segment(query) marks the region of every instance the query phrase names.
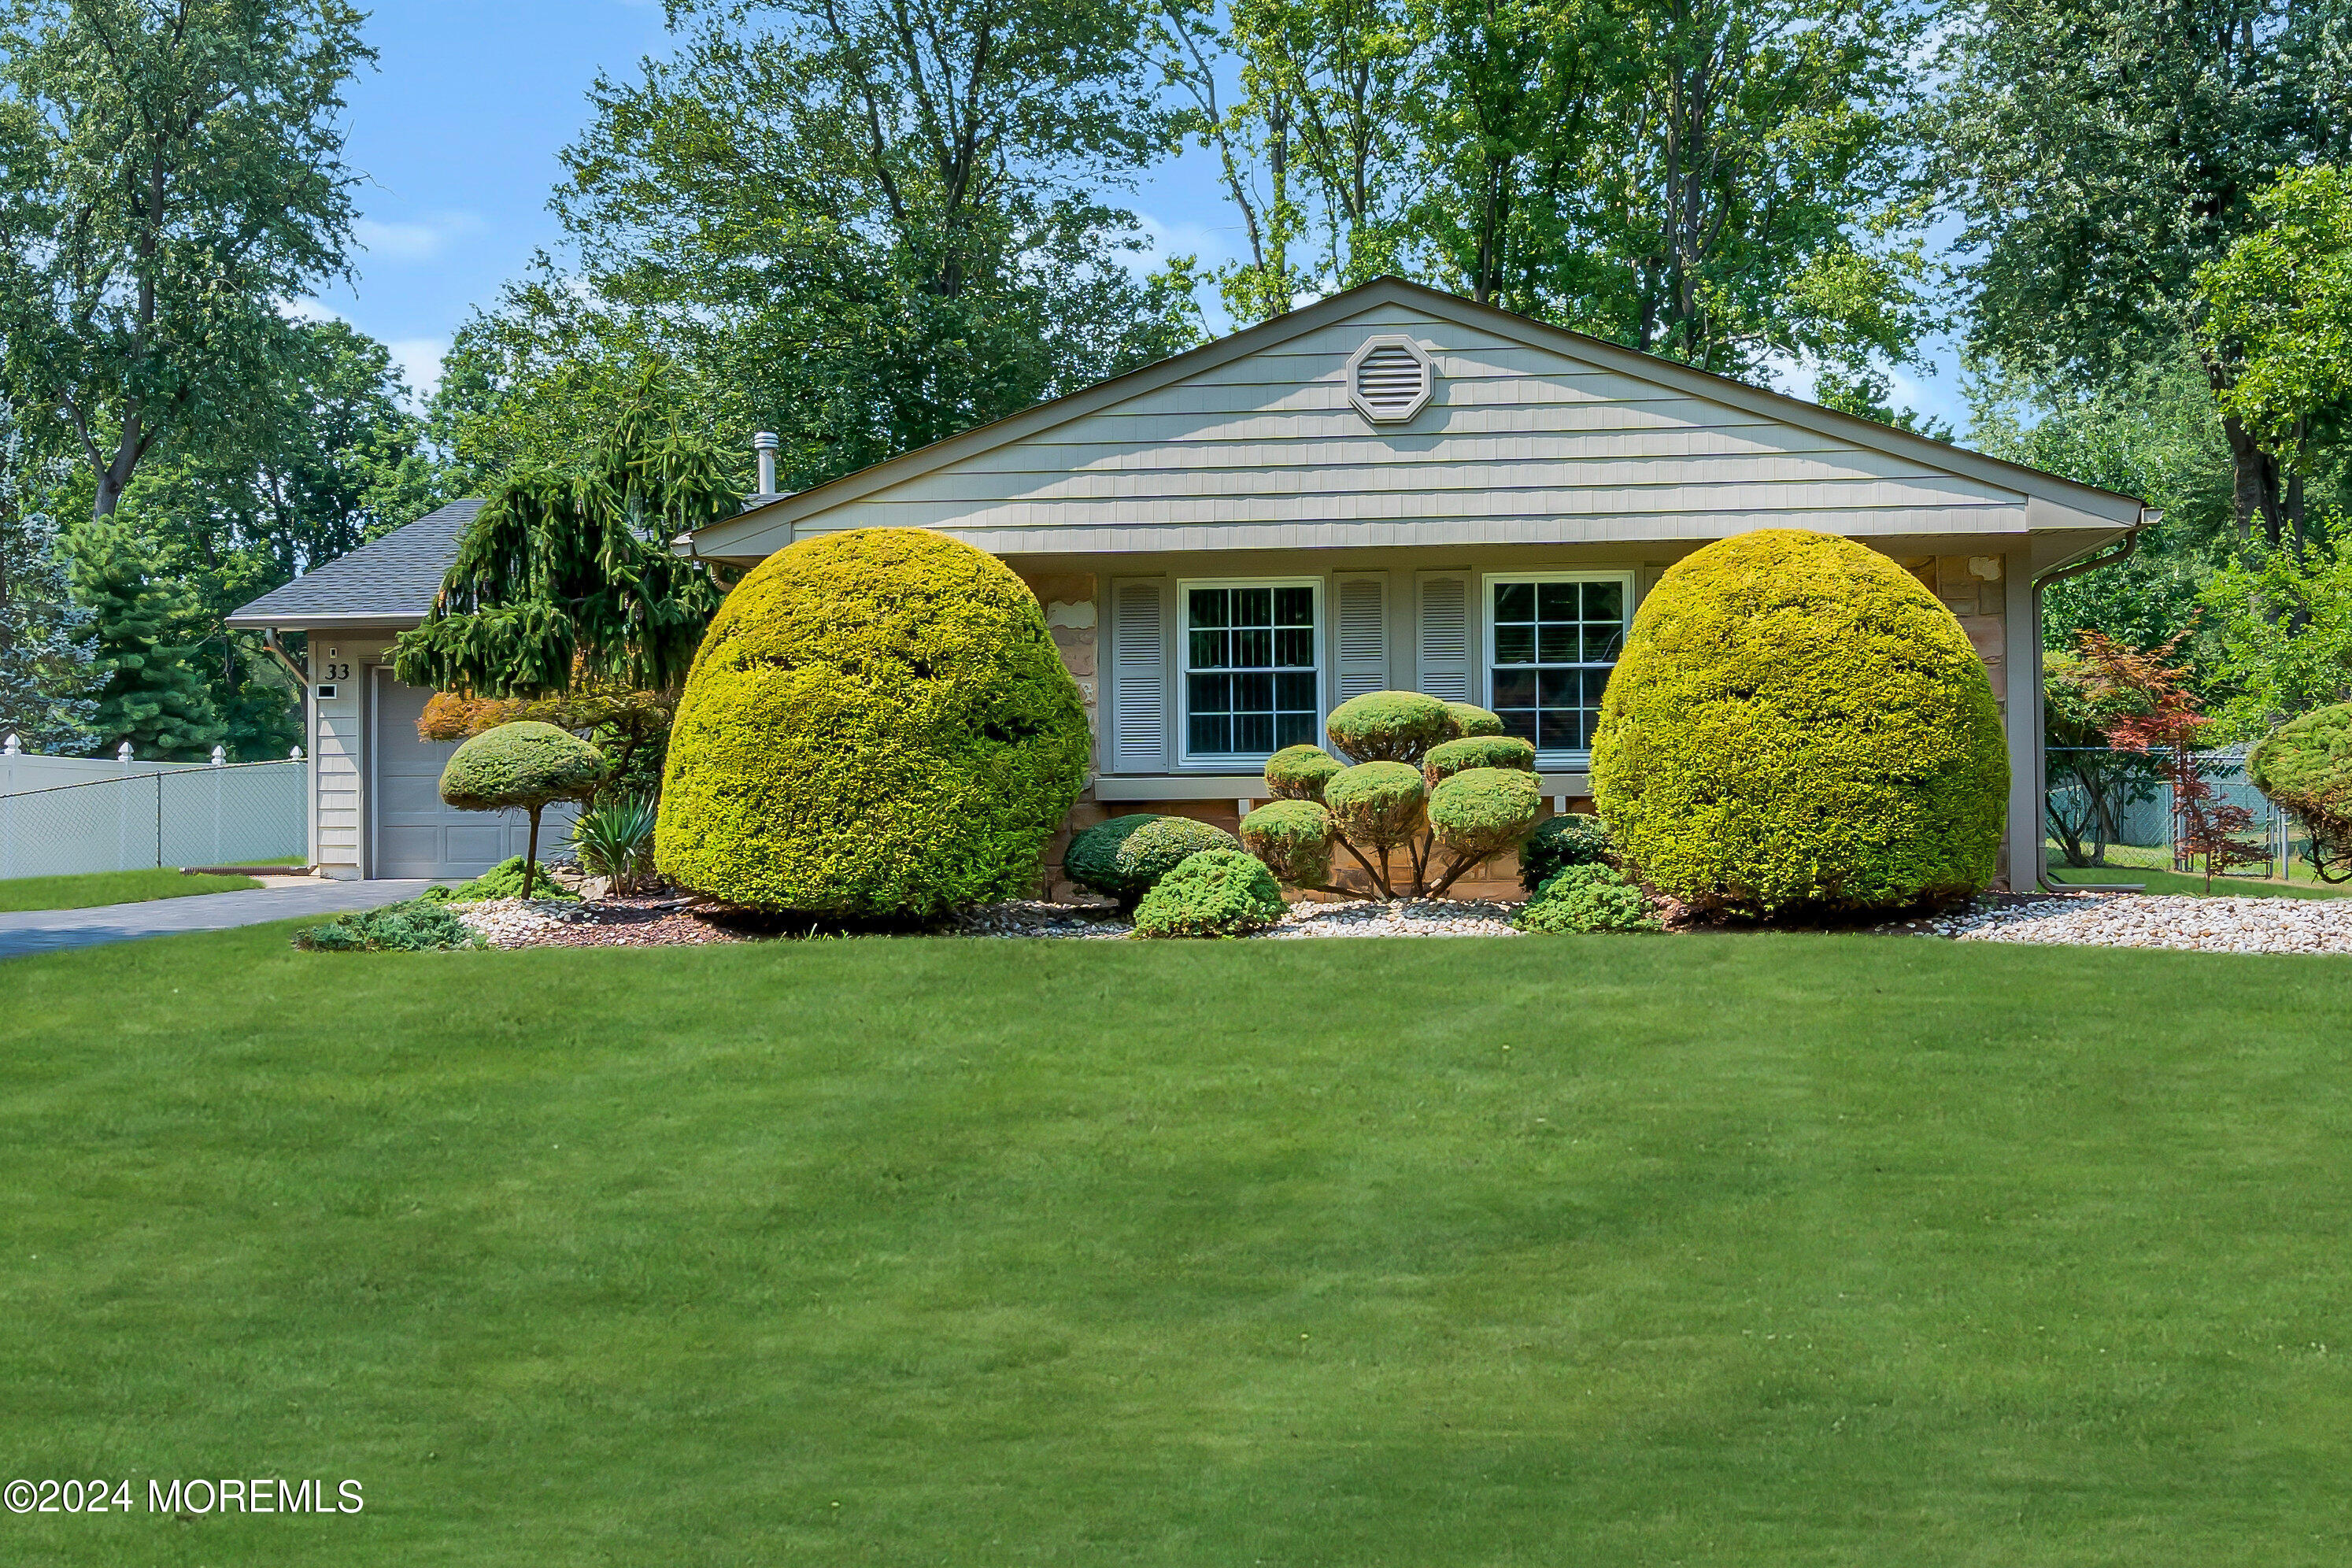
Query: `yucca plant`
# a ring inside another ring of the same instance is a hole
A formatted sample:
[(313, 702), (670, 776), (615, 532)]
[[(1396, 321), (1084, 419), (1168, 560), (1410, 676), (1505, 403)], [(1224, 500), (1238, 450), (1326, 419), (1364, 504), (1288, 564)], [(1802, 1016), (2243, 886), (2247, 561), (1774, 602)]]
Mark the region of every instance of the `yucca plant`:
[(572, 849), (583, 869), (608, 879), (611, 892), (622, 895), (635, 890), (653, 874), (656, 809), (656, 801), (647, 795), (623, 798), (583, 811), (574, 823), (572, 834)]

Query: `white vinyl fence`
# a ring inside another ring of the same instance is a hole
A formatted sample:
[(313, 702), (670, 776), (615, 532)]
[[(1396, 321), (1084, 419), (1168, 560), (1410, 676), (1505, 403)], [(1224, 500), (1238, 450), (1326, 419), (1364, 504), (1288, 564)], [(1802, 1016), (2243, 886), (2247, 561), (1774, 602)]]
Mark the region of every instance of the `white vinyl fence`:
[(0, 756), (0, 879), (141, 868), (261, 862), (302, 856), (307, 852), (307, 764), (299, 758), (259, 763), (163, 764), (10, 754)]

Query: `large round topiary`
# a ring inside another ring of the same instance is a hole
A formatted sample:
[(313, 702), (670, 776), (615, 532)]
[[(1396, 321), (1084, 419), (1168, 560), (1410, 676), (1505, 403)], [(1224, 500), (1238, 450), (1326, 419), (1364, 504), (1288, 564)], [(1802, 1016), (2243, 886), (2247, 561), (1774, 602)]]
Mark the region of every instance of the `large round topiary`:
[(1277, 799), (1250, 812), (1239, 824), (1242, 847), (1263, 862), (1280, 882), (1297, 888), (1324, 889), (1329, 885), (1335, 824), (1328, 809), (1318, 802), (1300, 799)]
[(1144, 898), (1135, 911), (1134, 932), (1142, 937), (1234, 937), (1279, 921), (1286, 909), (1272, 874), (1257, 858), (1238, 850), (1210, 850), (1192, 855), (1165, 876)]
[(807, 539), (771, 556), (727, 596), (702, 643), (676, 715), (665, 775), (656, 850), (658, 868), (681, 885), (740, 905), (847, 919), (919, 917), (1028, 892), (1039, 871), (1043, 851), (1084, 784), (1090, 740), (1078, 689), (1058, 658), (1035, 597), (1001, 561), (939, 533), (911, 529), (868, 529)]
[(1696, 909), (1878, 908), (1975, 892), (1992, 878), (2002, 831), (2009, 776), (2000, 721), (1984, 670), (1951, 614), (1895, 563), (1854, 542), (1821, 533), (1774, 529), (1712, 543), (1670, 569), (1642, 605), (1606, 693), (1592, 751), (1592, 795), (1622, 858), (1649, 886)]
[(1188, 816), (1146, 813), (1111, 818), (1075, 835), (1064, 854), (1064, 874), (1079, 885), (1117, 900), (1128, 910), (1159, 880), (1190, 856), (1207, 850), (1239, 848), (1235, 837), (1212, 825)]
[(1335, 748), (1356, 763), (1384, 761), (1418, 763), (1430, 749), (1461, 733), (1446, 702), (1417, 692), (1380, 691), (1351, 698), (1334, 710), (1326, 721), (1327, 733)]
[(543, 807), (559, 801), (586, 798), (604, 778), (606, 760), (595, 747), (557, 726), (532, 720), (500, 724), (464, 742), (451, 756), (438, 783), (443, 801), (458, 809), (478, 811), (524, 810), (529, 817), (528, 847), (522, 860), (520, 895), (528, 900), (535, 888), (537, 847)]
[(2312, 841), (2312, 857), (2325, 877), (2339, 879), (2352, 872), (2352, 702), (2315, 710), (2281, 725), (2252, 751), (2247, 763), (2248, 777), (2261, 792), (2305, 827)]

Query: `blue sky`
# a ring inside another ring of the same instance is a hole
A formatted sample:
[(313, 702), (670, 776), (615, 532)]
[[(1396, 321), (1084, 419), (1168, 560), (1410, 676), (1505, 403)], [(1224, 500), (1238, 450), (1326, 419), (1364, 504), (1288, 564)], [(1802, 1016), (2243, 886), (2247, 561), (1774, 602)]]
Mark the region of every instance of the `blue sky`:
[[(545, 202), (561, 172), (556, 154), (586, 123), (585, 92), (600, 68), (625, 78), (646, 54), (667, 51), (661, 5), (642, 0), (383, 0), (367, 25), (380, 68), (352, 84), (347, 159), (366, 179), (354, 194), (361, 215), (355, 284), (322, 290), (317, 303), (391, 345), (418, 391), (427, 388), (453, 332), (472, 309), (494, 301), (502, 284), (524, 271), (535, 248), (557, 249), (562, 235)], [(1196, 253), (1209, 265), (1226, 258), (1237, 237), (1208, 157), (1196, 152), (1152, 168), (1128, 196), (1159, 250)], [(1897, 377), (1897, 399), (1963, 427), (1966, 416), (1948, 353), (1935, 374)]]

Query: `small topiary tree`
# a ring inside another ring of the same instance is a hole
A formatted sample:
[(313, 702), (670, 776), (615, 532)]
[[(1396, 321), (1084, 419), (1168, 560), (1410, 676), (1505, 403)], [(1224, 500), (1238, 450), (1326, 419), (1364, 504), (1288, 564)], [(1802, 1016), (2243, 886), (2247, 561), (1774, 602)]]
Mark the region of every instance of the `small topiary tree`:
[(1279, 798), (1249, 813), (1240, 823), (1242, 847), (1262, 862), (1283, 885), (1333, 893), (1342, 890), (1329, 886), (1331, 859), (1336, 826), (1330, 812), (1318, 801)]
[(800, 542), (771, 556), (725, 598), (698, 653), (675, 719), (663, 786), (656, 864), (677, 884), (739, 905), (838, 920), (905, 920), (1024, 894), (1036, 881), (1045, 848), (1084, 785), (1091, 742), (1079, 691), (1057, 654), (1036, 598), (1003, 562), (942, 534), (915, 528), (843, 531)]
[(1121, 911), (1131, 913), (1139, 901), (1164, 877), (1192, 855), (1209, 850), (1239, 848), (1235, 837), (1210, 824), (1182, 816), (1150, 814), (1123, 815), (1075, 834), (1064, 854), (1064, 874), (1077, 884), (1118, 900)]
[(1604, 697), (1591, 762), (1593, 796), (1624, 863), (1645, 885), (1696, 910), (1872, 909), (1975, 893), (1993, 876), (2010, 778), (2000, 719), (1984, 669), (1951, 613), (1894, 561), (1849, 540), (1802, 531), (1767, 530), (1714, 542), (1672, 567), (1641, 605)]
[(2317, 709), (2281, 725), (2253, 749), (2247, 762), (2248, 777), (2261, 792), (2304, 827), (2310, 837), (2308, 858), (2319, 878), (2334, 884), (2352, 879), (2352, 702)]
[[(1539, 807), (1533, 746), (1503, 734), (1497, 716), (1467, 703), (1448, 703), (1419, 693), (1385, 691), (1353, 698), (1333, 711), (1326, 729), (1334, 746), (1355, 765), (1345, 767), (1317, 747), (1290, 747), (1268, 761), (1265, 782), (1277, 805), (1297, 803), (1322, 812), (1321, 858), (1302, 849), (1316, 837), (1310, 814), (1288, 811), (1268, 819), (1261, 832), (1267, 864), (1291, 887), (1342, 892), (1327, 885), (1331, 847), (1346, 849), (1382, 899), (1400, 896), (1391, 858), (1402, 848), (1411, 873), (1403, 889), (1412, 896), (1441, 896), (1471, 866), (1511, 847), (1531, 826)], [(1436, 792), (1465, 772), (1521, 773), (1525, 783), (1477, 783), (1450, 795), (1451, 805), (1435, 810)], [(1244, 843), (1255, 848), (1249, 828), (1269, 807), (1251, 814), (1244, 822)]]
[(551, 724), (525, 720), (499, 726), (461, 743), (446, 766), (439, 783), (440, 798), (454, 808), (482, 811), (525, 810), (530, 824), (527, 853), (523, 858), (520, 897), (531, 897), (541, 816), (546, 805), (563, 800), (583, 800), (592, 795), (605, 773), (605, 759), (593, 746)]
[(1286, 909), (1274, 877), (1258, 859), (1237, 849), (1213, 849), (1192, 854), (1172, 869), (1141, 900), (1135, 911), (1135, 933), (1140, 937), (1231, 937), (1278, 922)]

